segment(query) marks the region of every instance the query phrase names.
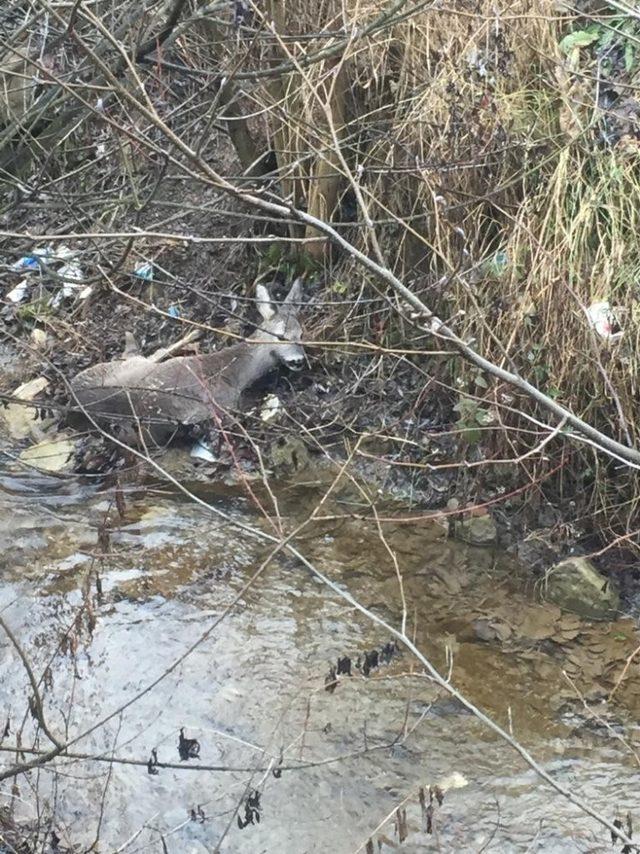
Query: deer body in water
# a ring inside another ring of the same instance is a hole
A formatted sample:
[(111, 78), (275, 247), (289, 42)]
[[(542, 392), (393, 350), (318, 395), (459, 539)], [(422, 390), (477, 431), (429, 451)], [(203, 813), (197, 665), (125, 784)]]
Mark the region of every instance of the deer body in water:
[(276, 310), (272, 305), (267, 289), (261, 285), (257, 286), (258, 308), (263, 320), (260, 326), (247, 340), (207, 355), (174, 357), (160, 363), (139, 355), (126, 355), (122, 359), (95, 365), (79, 373), (71, 382), (71, 404), (99, 425), (111, 428), (119, 424), (132, 428), (138, 437), (160, 444), (168, 442), (182, 425), (194, 425), (209, 421), (224, 413), (238, 408), (243, 391), (281, 363), (298, 370), (304, 363), (304, 350), (300, 343), (302, 332), (297, 315), (301, 291), (300, 280), (296, 280), (283, 303)]

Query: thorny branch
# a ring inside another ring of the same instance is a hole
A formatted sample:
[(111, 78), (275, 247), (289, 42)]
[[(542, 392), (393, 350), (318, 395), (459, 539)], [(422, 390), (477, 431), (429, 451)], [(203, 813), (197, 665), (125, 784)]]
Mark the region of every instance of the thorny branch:
[[(297, 220), (323, 233), (387, 286), (411, 307), (423, 329), (431, 335), (450, 343), (471, 362), (489, 374), (516, 387), (560, 419), (560, 426), (550, 433), (545, 443), (556, 435), (565, 423), (586, 437), (587, 442), (634, 467), (640, 463), (640, 453), (634, 449), (618, 443), (579, 418), (518, 375), (486, 359), (440, 319), (383, 262), (381, 253), (376, 252), (377, 260), (373, 260), (342, 235), (332, 226), (290, 203), (264, 193), (242, 190), (214, 170), (197, 151), (191, 148), (161, 119), (153, 108), (149, 109), (110, 74), (109, 79), (114, 91), (136, 111), (143, 115), (192, 165), (192, 171), (176, 158), (171, 161), (184, 173), (204, 177), (205, 182), (266, 213), (283, 220)], [(168, 476), (159, 464), (144, 454), (134, 452), (171, 480), (175, 486), (192, 499), (247, 534), (275, 544), (274, 549), (248, 583), (250, 585), (282, 549), (287, 551), (337, 595), (369, 619), (393, 634), (420, 662), (429, 678), (461, 702), (481, 721), (509, 744), (548, 784), (574, 804), (623, 838), (618, 828), (597, 813), (567, 789), (556, 782), (513, 737), (462, 696), (430, 663), (407, 636), (404, 622), (401, 630), (394, 629), (385, 621), (358, 603), (353, 597), (314, 566), (291, 542), (301, 527), (282, 539), (235, 520), (191, 494), (188, 489)], [(131, 701), (66, 745), (62, 745), (47, 732), (40, 701), (38, 721), (57, 750), (41, 753), (30, 763), (26, 763), (4, 775), (1, 779), (43, 764), (63, 751), (71, 759), (67, 747), (84, 737), (137, 700), (143, 694), (138, 694)], [(333, 45), (326, 50), (267, 70), (267, 74), (282, 73), (306, 68), (310, 63), (342, 51), (356, 37), (361, 38), (371, 31), (370, 26), (347, 37), (342, 44)], [(155, 147), (140, 134), (130, 132), (109, 118), (110, 125), (153, 151)], [(219, 625), (228, 609), (177, 662), (181, 662)], [(391, 20), (388, 16), (400, 12), (406, 2), (399, 2), (388, 9), (385, 25)], [(34, 679), (23, 653), (14, 641), (33, 687)], [(96, 51), (78, 39), (90, 58), (96, 61)], [(176, 22), (183, 4), (175, 2), (173, 26)], [(66, 94), (80, 101), (80, 95), (67, 86)], [(362, 204), (367, 227), (371, 222), (366, 205)], [(235, 74), (235, 79), (257, 75), (251, 72)], [(356, 191), (358, 186), (350, 171), (343, 164)], [(148, 685), (143, 693), (152, 690), (160, 679)], [(406, 313), (404, 307), (393, 306), (399, 312)], [(49, 11), (57, 15), (55, 8), (46, 4)], [(37, 61), (28, 59), (38, 69)], [(133, 239), (140, 235), (130, 234)]]
[[(164, 135), (169, 142), (189, 160), (200, 176), (217, 188), (255, 208), (268, 212), (278, 218), (292, 218), (323, 233), (344, 250), (356, 261), (388, 286), (411, 307), (423, 329), (439, 339), (449, 342), (469, 361), (485, 372), (522, 391), (530, 398), (561, 419), (565, 419), (568, 425), (594, 443), (597, 448), (635, 467), (640, 466), (640, 452), (609, 437), (577, 416), (522, 377), (485, 358), (461, 338), (448, 326), (388, 268), (361, 251), (329, 224), (290, 204), (272, 201), (236, 186), (221, 175), (167, 125), (156, 112), (148, 107), (118, 82), (117, 78), (85, 42), (78, 37), (79, 44), (98, 65), (117, 93)], [(52, 7), (50, 12), (63, 23), (62, 16)], [(19, 55), (37, 67), (37, 62), (14, 50)], [(172, 156), (171, 161), (180, 168), (186, 168)]]
[(20, 659), (27, 674), (33, 695), (33, 708), (38, 722), (42, 730), (58, 751), (63, 750), (63, 745), (57, 737), (52, 734), (46, 722), (39, 687), (29, 661), (21, 645), (15, 635), (2, 616), (0, 616), (0, 625), (11, 642), (15, 649)]

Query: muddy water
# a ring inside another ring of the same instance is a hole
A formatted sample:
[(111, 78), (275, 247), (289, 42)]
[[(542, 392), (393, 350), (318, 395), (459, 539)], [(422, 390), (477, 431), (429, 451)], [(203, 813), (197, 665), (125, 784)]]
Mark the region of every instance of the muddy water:
[[(124, 519), (114, 513), (112, 488), (5, 469), (0, 485), (0, 535), (2, 542), (0, 613), (20, 639), (38, 677), (48, 671), (42, 689), (49, 728), (61, 738), (75, 740), (71, 753), (147, 761), (154, 748), (160, 761), (184, 766), (150, 775), (145, 767), (66, 758), (20, 779), (17, 790), (0, 783), (1, 798), (23, 819), (51, 813), (63, 845), (88, 846), (99, 838), (98, 851), (197, 852), (355, 852), (374, 839), (374, 850), (428, 851), (563, 852), (612, 850), (607, 833), (540, 782), (513, 752), (425, 679), (406, 653), (364, 675), (354, 667), (357, 657), (388, 642), (387, 636), (287, 557), (276, 560), (244, 594), (241, 589), (268, 553), (267, 547), (164, 486), (127, 494)], [(451, 664), (453, 682), (518, 737), (556, 778), (611, 818), (630, 809), (640, 822), (637, 711), (637, 670), (632, 670), (610, 707), (597, 706), (600, 722), (590, 719), (562, 671), (565, 667), (592, 705), (610, 689), (637, 640), (631, 621), (593, 626), (536, 605), (535, 593), (505, 556), (456, 544), (433, 524), (383, 525), (386, 547), (372, 524), (352, 519), (323, 520), (300, 535), (299, 548), (369, 608), (397, 624), (403, 611), (391, 549), (402, 573), (410, 623), (418, 644), (442, 669)], [(0, 640), (0, 716), (11, 715), (11, 745), (22, 726), (22, 745), (49, 746), (25, 712), (29, 693), (24, 668), (3, 634)], [(236, 519), (266, 529), (270, 527), (241, 489), (201, 486), (198, 494)], [(278, 487), (278, 509), (286, 527), (303, 521), (322, 493), (317, 483)], [(446, 790), (443, 806), (434, 805), (433, 834), (426, 834), (417, 790), (434, 783)], [(254, 788), (260, 791), (260, 821), (239, 830), (236, 809)], [(353, 677), (343, 676), (334, 692), (324, 690), (329, 665), (345, 654), (353, 659)], [(342, 491), (326, 503), (325, 516), (359, 511), (357, 493)], [(177, 744), (180, 727), (200, 744), (199, 758), (181, 762)], [(391, 816), (399, 804), (407, 810), (402, 843)], [(106, 517), (110, 522), (109, 542), (98, 532)], [(304, 766), (275, 776), (269, 768)], [(190, 654), (188, 649), (226, 614)], [(3, 768), (15, 757), (5, 753), (0, 758)], [(228, 770), (195, 770), (211, 764)]]

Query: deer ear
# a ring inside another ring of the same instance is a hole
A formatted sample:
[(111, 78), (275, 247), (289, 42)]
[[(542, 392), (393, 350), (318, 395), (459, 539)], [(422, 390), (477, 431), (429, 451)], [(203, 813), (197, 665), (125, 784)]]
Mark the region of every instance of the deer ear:
[(284, 301), (284, 305), (291, 305), (292, 309), (297, 312), (298, 306), (295, 304), (300, 302), (302, 295), (302, 278), (297, 278), (294, 282)]
[(275, 311), (271, 303), (271, 299), (267, 289), (263, 284), (258, 284), (256, 288), (257, 300), (257, 308), (263, 319), (267, 321), (273, 318), (275, 314)]

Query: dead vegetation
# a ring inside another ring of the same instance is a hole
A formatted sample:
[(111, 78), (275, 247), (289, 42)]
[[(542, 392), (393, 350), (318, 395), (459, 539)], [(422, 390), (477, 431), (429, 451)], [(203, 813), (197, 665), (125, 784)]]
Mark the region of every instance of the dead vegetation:
[[(133, 332), (147, 354), (199, 329), (204, 350), (247, 337), (257, 318), (253, 297), (256, 280), (270, 285), (281, 299), (296, 274), (306, 275), (305, 315), (311, 371), (279, 382), (287, 420), (267, 425), (249, 411), (239, 430), (245, 447), (229, 453), (228, 467), (264, 469), (260, 448), (297, 469), (297, 454), (327, 450), (367, 474), (384, 470), (384, 487), (400, 484), (417, 504), (446, 509), (445, 519), (488, 506), (505, 531), (536, 527), (548, 555), (538, 569), (565, 556), (568, 541), (616, 559), (616, 570), (629, 564), (626, 547), (637, 546), (638, 492), (634, 466), (603, 454), (522, 392), (464, 360), (446, 337), (316, 225), (328, 222), (349, 245), (397, 276), (459, 336), (496, 365), (516, 372), (608, 436), (634, 449), (637, 444), (637, 313), (638, 105), (635, 99), (640, 28), (633, 13), (606, 4), (593, 12), (540, 2), (418, 2), (228, 3), (187, 0), (93, 4), (22, 0), (1, 11), (0, 216), (4, 270), (2, 334), (29, 377), (45, 375), (53, 392), (46, 402), (54, 413), (65, 409), (72, 374), (122, 353), (125, 331)], [(616, 724), (599, 698), (636, 699), (637, 645), (630, 620), (586, 626), (556, 606), (507, 602), (501, 595), (469, 611), (462, 643), (493, 643), (527, 660), (541, 683), (559, 658), (575, 696), (554, 711), (578, 731), (587, 720), (609, 735)], [(358, 677), (383, 680), (400, 644), (425, 668), (432, 665), (412, 647), (405, 600), (402, 631), (380, 648), (343, 650), (315, 673), (312, 691), (337, 702)], [(363, 845), (412, 838), (416, 827), (437, 837), (442, 801), (436, 789), (412, 790)], [(83, 634), (92, 635), (103, 593), (99, 573), (87, 577), (83, 607), (61, 653), (74, 659)], [(438, 576), (452, 608), (430, 634), (446, 633), (470, 579), (447, 564)], [(252, 785), (234, 807), (235, 823), (249, 835), (270, 807)], [(421, 544), (408, 542), (409, 514), (375, 521), (382, 541), (386, 522), (399, 526), (389, 578), (405, 594), (395, 552)], [(613, 306), (622, 335), (593, 326), (587, 311), (603, 301)], [(152, 746), (132, 761), (154, 778), (171, 765)], [(189, 723), (177, 741), (180, 761), (199, 760), (200, 743)], [(15, 850), (29, 850), (11, 816), (0, 815), (0, 831)], [(289, 542), (277, 512), (271, 540), (274, 555)], [(39, 745), (15, 756), (17, 761), (45, 765)], [(521, 745), (480, 713), (478, 717), (530, 761)], [(86, 474), (118, 463), (99, 450)], [(111, 551), (106, 523), (97, 534), (101, 560)], [(194, 802), (188, 821), (204, 824), (211, 816)], [(266, 204), (285, 204), (278, 215), (249, 201), (248, 194)], [(283, 774), (281, 754), (259, 772)], [(421, 596), (429, 583), (420, 575), (408, 602)], [(161, 579), (158, 596), (182, 581)], [(1, 380), (9, 395), (18, 384), (14, 376)], [(115, 504), (122, 521), (125, 501), (116, 490)], [(207, 583), (211, 569), (207, 554), (200, 569)], [(343, 590), (343, 607), (361, 607)], [(278, 443), (294, 435), (295, 451)]]
[[(58, 309), (49, 302), (61, 280), (52, 264), (29, 274), (29, 295), (4, 309), (6, 329), (21, 342), (36, 327), (52, 336), (48, 355), (64, 402), (64, 378), (73, 370), (121, 351), (123, 322), (150, 348), (178, 338), (182, 324), (204, 326), (212, 339), (245, 332), (252, 277), (286, 283), (295, 271), (308, 273), (313, 304), (308, 332), (318, 342), (316, 383), (328, 386), (336, 412), (328, 432), (354, 438), (365, 429), (374, 436), (361, 448), (419, 478), (438, 493), (489, 497), (533, 483), (526, 495), (534, 509), (542, 488), (570, 514), (578, 532), (597, 530), (632, 546), (637, 526), (636, 471), (601, 456), (587, 443), (568, 445), (556, 437), (561, 428), (524, 396), (453, 355), (447, 343), (425, 333), (401, 302), (311, 226), (249, 211), (241, 196), (248, 189), (329, 222), (357, 248), (387, 266), (478, 352), (522, 376), (607, 435), (634, 447), (636, 402), (638, 149), (635, 90), (639, 28), (635, 17), (605, 4), (592, 14), (544, 3), (456, 3), (444, 8), (422, 3), (281, 4), (157, 2), (141, 14), (126, 1), (96, 12), (80, 4), (72, 10), (41, 0), (2, 12), (3, 94), (0, 163), (6, 182), (2, 212), (6, 265), (58, 235), (75, 250), (91, 295), (82, 303), (69, 297)], [(624, 335), (603, 337), (589, 323), (587, 308), (605, 300), (613, 306)], [(238, 191), (234, 200), (197, 167), (200, 157)], [(297, 415), (308, 426), (326, 402), (310, 394)], [(131, 275), (147, 263), (153, 264), (153, 281)], [(461, 463), (474, 465), (473, 483), (456, 473)], [(8, 272), (11, 287), (25, 274)]]

